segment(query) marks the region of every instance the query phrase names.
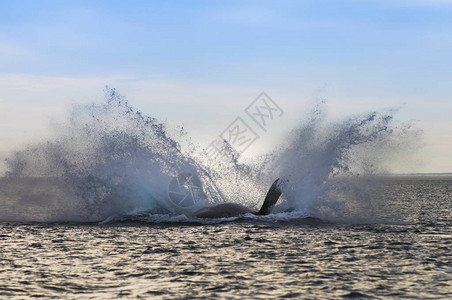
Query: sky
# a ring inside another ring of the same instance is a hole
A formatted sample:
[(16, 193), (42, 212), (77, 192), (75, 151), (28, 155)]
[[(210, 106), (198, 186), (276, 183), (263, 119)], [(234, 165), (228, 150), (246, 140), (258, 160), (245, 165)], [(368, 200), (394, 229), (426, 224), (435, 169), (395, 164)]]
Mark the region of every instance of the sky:
[(264, 90), (284, 111), (284, 116), (275, 121), (247, 153), (252, 154), (277, 143), (319, 99), (325, 99), (332, 119), (369, 111), (400, 108), (396, 118), (402, 122), (410, 122), (423, 131), (423, 147), (419, 152), (419, 161), (411, 165), (395, 167), (394, 172), (452, 172), (452, 119), (449, 115), (452, 111), (452, 0), (380, 0), (234, 1), (12, 1), (0, 0), (0, 158), (7, 157), (11, 151), (46, 137), (52, 120), (63, 119), (67, 110), (75, 103), (100, 102), (105, 85), (118, 89), (135, 108), (175, 126), (182, 125), (201, 145), (206, 146), (237, 117), (246, 118), (245, 108)]

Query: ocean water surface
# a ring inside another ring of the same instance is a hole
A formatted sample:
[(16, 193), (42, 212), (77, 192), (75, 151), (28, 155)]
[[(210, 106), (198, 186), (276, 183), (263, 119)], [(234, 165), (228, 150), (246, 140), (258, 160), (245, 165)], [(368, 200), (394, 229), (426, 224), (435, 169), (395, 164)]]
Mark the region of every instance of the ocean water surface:
[(452, 297), (452, 209), (451, 201), (452, 177), (393, 177), (383, 179), (382, 185), (390, 196), (387, 203), (400, 212), (397, 222), (382, 224), (350, 224), (330, 222), (283, 213), (265, 217), (246, 216), (242, 218), (212, 222), (188, 219), (180, 221), (163, 219), (162, 223), (151, 217), (139, 216), (103, 224), (69, 223), (1, 223), (0, 228), (1, 263), (0, 268), (0, 294), (2, 298), (22, 298), (31, 297), (92, 299), (141, 298), (166, 299), (208, 298), (249, 299), (276, 297), (281, 298), (399, 298), (446, 299)]
[[(7, 171), (0, 179), (0, 299), (50, 298), (65, 299), (105, 299), (128, 298), (165, 299), (265, 299), (271, 297), (304, 299), (367, 298), (398, 298), (443, 299), (452, 298), (452, 176), (383, 176), (395, 161), (409, 158), (419, 139), (419, 133), (408, 124), (401, 124), (394, 120), (394, 111), (374, 112), (333, 122), (327, 118), (320, 104), (271, 152), (250, 161), (242, 160), (225, 140), (222, 159), (210, 157), (191, 142), (184, 130), (172, 130), (165, 124), (131, 107), (126, 99), (107, 87), (105, 104), (74, 105), (65, 122), (54, 124), (54, 135), (47, 140), (31, 143), (6, 158)], [(204, 206), (227, 202), (237, 203), (258, 210), (270, 185), (278, 177), (282, 196), (269, 216), (246, 215), (219, 219), (198, 219), (192, 213)]]

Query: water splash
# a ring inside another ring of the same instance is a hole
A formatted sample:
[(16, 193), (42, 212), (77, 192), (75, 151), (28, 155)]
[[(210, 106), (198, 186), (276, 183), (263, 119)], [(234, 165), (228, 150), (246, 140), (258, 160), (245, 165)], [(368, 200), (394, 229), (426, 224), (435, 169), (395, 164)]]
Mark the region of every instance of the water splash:
[[(106, 87), (104, 104), (78, 105), (74, 106), (66, 123), (61, 124), (54, 128), (55, 137), (50, 140), (17, 152), (6, 162), (9, 169), (6, 176), (10, 181), (14, 178), (19, 181), (25, 178), (53, 178), (65, 184), (64, 188), (60, 183), (59, 199), (47, 199), (48, 202), (56, 202), (63, 207), (67, 204), (65, 198), (77, 203), (77, 220), (93, 221), (100, 220), (112, 215), (124, 213), (136, 209), (173, 211), (172, 207), (167, 205), (168, 183), (172, 177), (184, 172), (191, 173), (208, 180), (209, 176), (189, 153), (184, 153), (176, 139), (169, 136), (166, 125), (133, 109), (124, 98), (113, 89)], [(27, 202), (32, 206), (44, 201), (38, 193), (25, 198), (19, 196), (16, 200), (22, 203)], [(39, 216), (33, 215), (24, 216), (25, 219), (46, 219), (44, 211)], [(74, 213), (68, 210), (67, 214), (57, 217), (74, 219)], [(182, 139), (183, 131), (176, 138)], [(54, 207), (49, 207), (47, 212), (51, 212)], [(32, 187), (22, 187), (32, 191)], [(19, 205), (15, 209), (22, 209)]]
[(311, 216), (334, 221), (347, 222), (378, 222), (377, 212), (381, 209), (384, 199), (378, 191), (378, 176), (387, 173), (391, 164), (397, 160), (409, 156), (409, 149), (415, 149), (421, 131), (412, 129), (410, 124), (401, 124), (394, 120), (395, 109), (384, 112), (373, 112), (359, 116), (354, 116), (338, 122), (328, 122), (324, 108), (325, 103), (319, 103), (310, 115), (310, 119), (294, 130), (288, 138), (286, 144), (273, 154), (269, 165), (271, 170), (276, 170), (277, 175), (283, 178), (282, 185), (283, 192), (290, 208), (298, 210), (305, 210)]
[[(201, 202), (187, 210), (176, 208), (167, 201), (169, 182), (181, 174), (193, 174), (201, 180), (207, 200), (212, 203), (223, 201), (240, 203), (257, 210), (270, 184), (278, 177), (282, 177), (283, 200), (276, 208), (274, 217), (286, 220), (290, 216), (313, 216), (323, 219), (347, 221), (358, 216), (371, 215), (378, 205), (378, 196), (370, 196), (369, 191), (377, 186), (367, 175), (382, 172), (390, 162), (390, 156), (398, 152), (406, 153), (405, 148), (413, 139), (413, 131), (408, 126), (397, 124), (393, 117), (394, 111), (357, 116), (335, 123), (328, 122), (321, 103), (310, 113), (310, 118), (292, 132), (285, 142), (270, 154), (256, 158), (250, 162), (241, 161), (229, 144), (225, 143), (226, 155), (220, 161), (212, 159), (189, 141), (183, 129), (172, 133), (165, 124), (136, 110), (129, 105), (128, 101), (114, 90), (106, 87), (104, 104), (74, 105), (67, 121), (54, 127), (54, 137), (16, 152), (6, 161), (8, 171), (5, 177), (0, 179), (0, 203), (4, 208), (0, 214), (0, 221), (90, 221), (136, 219), (152, 222), (188, 220), (177, 215), (188, 214), (207, 203)], [(349, 178), (357, 177), (361, 180), (359, 184)], [(366, 190), (362, 189), (364, 185), (371, 187)], [(296, 211), (288, 214), (284, 211)]]

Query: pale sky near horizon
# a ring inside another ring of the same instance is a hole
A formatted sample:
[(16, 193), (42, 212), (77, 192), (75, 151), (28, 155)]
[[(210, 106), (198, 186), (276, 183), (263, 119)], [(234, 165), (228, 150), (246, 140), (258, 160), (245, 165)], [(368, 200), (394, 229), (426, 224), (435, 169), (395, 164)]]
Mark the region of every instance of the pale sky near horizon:
[[(278, 138), (296, 125), (298, 120), (318, 98), (326, 99), (331, 118), (396, 107), (401, 109), (395, 118), (403, 122), (414, 122), (415, 127), (423, 130), (423, 149), (418, 153), (420, 164), (395, 168), (394, 172), (452, 172), (452, 117), (452, 0), (355, 0), (333, 1), (314, 0), (300, 1), (31, 1), (0, 1), (0, 159), (6, 157), (10, 151), (46, 136), (49, 119), (61, 119), (71, 104), (101, 101), (104, 85), (110, 85), (127, 97), (132, 105), (145, 113), (162, 119), (175, 126), (181, 124), (204, 146), (238, 116), (246, 117), (243, 110), (263, 90), (278, 103), (286, 114), (260, 137), (263, 143), (278, 143)], [(257, 143), (251, 153), (264, 145)]]

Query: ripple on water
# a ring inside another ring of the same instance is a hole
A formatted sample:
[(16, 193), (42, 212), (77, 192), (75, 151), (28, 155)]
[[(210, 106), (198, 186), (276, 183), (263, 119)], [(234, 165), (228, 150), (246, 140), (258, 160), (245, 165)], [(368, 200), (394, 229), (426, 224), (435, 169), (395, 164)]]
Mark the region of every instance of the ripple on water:
[(341, 224), (312, 220), (293, 219), (279, 222), (274, 219), (244, 218), (225, 222), (205, 224), (181, 223), (113, 223), (101, 225), (91, 224), (0, 224), (0, 298), (26, 298), (30, 297), (59, 298), (153, 298), (157, 299), (192, 298), (266, 299), (271, 298), (428, 298), (439, 299), (452, 298), (452, 243), (450, 198), (443, 196), (441, 205), (423, 206), (424, 214), (418, 214), (419, 205), (404, 202), (416, 208), (411, 214), (412, 222), (381, 224)]

